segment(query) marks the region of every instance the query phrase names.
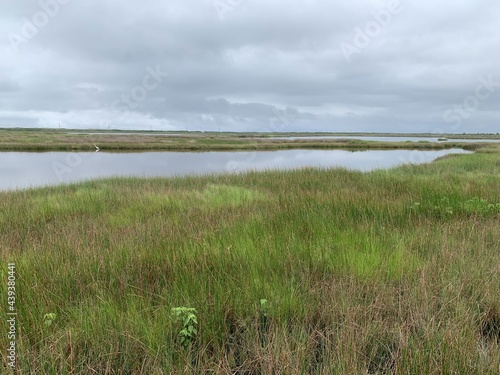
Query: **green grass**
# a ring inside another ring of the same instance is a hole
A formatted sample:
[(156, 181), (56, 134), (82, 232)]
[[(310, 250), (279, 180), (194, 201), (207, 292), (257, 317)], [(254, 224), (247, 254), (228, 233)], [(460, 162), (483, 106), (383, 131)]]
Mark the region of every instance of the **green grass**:
[[(312, 169), (170, 179), (110, 179), (57, 187), (0, 193), (0, 252), (2, 260), (0, 295), (7, 295), (7, 262), (16, 262), (18, 374), (179, 374), (183, 373), (252, 374), (330, 374), (387, 373), (408, 374), (497, 374), (500, 368), (500, 230), (500, 150), (491, 146), (473, 154), (448, 156), (426, 165), (410, 165), (367, 173), (336, 169), (328, 170)], [(198, 321), (197, 336), (187, 349), (183, 347), (178, 335), (183, 326), (171, 315), (172, 307), (195, 307)], [(50, 326), (43, 323), (45, 314), (57, 314)], [(8, 347), (7, 334), (1, 334), (0, 347)], [(0, 320), (0, 332), (8, 332), (6, 319)], [(6, 362), (6, 350), (2, 350), (3, 367)]]
[[(346, 149), (355, 150), (378, 149), (447, 149), (459, 147), (472, 150), (485, 146), (481, 143), (466, 143), (453, 141), (453, 137), (467, 138), (472, 139), (480, 137), (488, 139), (500, 139), (500, 135), (489, 134), (485, 135), (448, 135), (450, 142), (436, 143), (424, 141), (416, 142), (380, 142), (351, 139), (303, 139), (291, 140), (275, 139), (275, 137), (318, 135), (327, 135), (348, 136), (354, 134), (344, 133), (259, 133), (175, 132), (176, 136), (158, 136), (158, 134), (166, 135), (170, 132), (124, 131), (100, 131), (92, 130), (86, 131), (46, 129), (14, 129), (0, 128), (0, 151), (91, 151), (95, 150), (94, 144), (98, 145), (101, 151), (151, 151), (155, 150), (186, 151), (202, 151), (217, 150), (221, 151), (246, 150), (320, 149)], [(355, 135), (382, 136), (389, 134), (380, 134), (359, 133)], [(413, 136), (431, 137), (431, 134), (417, 134)]]

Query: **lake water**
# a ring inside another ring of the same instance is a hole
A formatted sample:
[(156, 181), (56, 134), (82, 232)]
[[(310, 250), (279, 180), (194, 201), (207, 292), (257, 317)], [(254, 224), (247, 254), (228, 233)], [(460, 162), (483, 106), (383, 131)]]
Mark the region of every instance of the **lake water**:
[(155, 152), (133, 153), (108, 153), (104, 152), (90, 153), (49, 152), (45, 153), (17, 152), (0, 152), (0, 190), (18, 189), (48, 185), (53, 185), (114, 176), (134, 176), (138, 177), (200, 175), (214, 173), (241, 172), (253, 170), (280, 169), (289, 169), (305, 167), (343, 167), (355, 170), (366, 171), (383, 168), (388, 168), (405, 163), (421, 163), (430, 162), (441, 156), (453, 153), (466, 153), (467, 151), (456, 149), (433, 151), (403, 150), (374, 150), (364, 151), (326, 150), (298, 150), (239, 152)]
[[(445, 141), (439, 141), (437, 137), (426, 137), (404, 136), (381, 136), (377, 137), (373, 136), (358, 136), (354, 135), (340, 136), (311, 136), (304, 135), (300, 136), (296, 136), (254, 137), (258, 139), (293, 140), (307, 140), (336, 139), (359, 140), (369, 141), (390, 142), (419, 142), (423, 141), (432, 142), (500, 142), (500, 139), (449, 139)], [(110, 131), (108, 132), (69, 132), (66, 134), (75, 135), (119, 135), (128, 136), (133, 135), (148, 136), (171, 137), (180, 137), (193, 136), (188, 133), (138, 132), (116, 132)], [(223, 135), (231, 137), (231, 133), (223, 133)]]
[(273, 137), (270, 139), (285, 140), (295, 140), (334, 139), (359, 140), (369, 141), (390, 142), (419, 142), (423, 141), (432, 142), (444, 143), (449, 142), (492, 142), (500, 142), (500, 139), (448, 139), (445, 141), (439, 141), (438, 138), (424, 137), (401, 136), (393, 137), (381, 137), (359, 136), (299, 136), (295, 137)]

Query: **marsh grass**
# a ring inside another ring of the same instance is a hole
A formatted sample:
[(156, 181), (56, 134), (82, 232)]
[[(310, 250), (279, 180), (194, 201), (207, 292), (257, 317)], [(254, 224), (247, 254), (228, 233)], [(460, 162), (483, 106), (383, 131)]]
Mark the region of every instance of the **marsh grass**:
[[(6, 262), (17, 263), (18, 374), (175, 374), (192, 373), (249, 374), (354, 374), (358, 373), (439, 374), (497, 374), (500, 366), (499, 332), (500, 266), (500, 213), (496, 208), (500, 200), (499, 153), (490, 152), (448, 157), (427, 165), (409, 165), (390, 170), (362, 173), (339, 169), (325, 170), (309, 169), (174, 179), (111, 179), (50, 188), (0, 193), (0, 252), (3, 262), (0, 294), (6, 295)], [(197, 337), (185, 348), (178, 339), (179, 327), (170, 310), (180, 306), (197, 309)], [(43, 320), (49, 312), (58, 316), (48, 327)], [(7, 347), (6, 335), (0, 335), (1, 347)], [(0, 331), (7, 332), (6, 321), (0, 321)]]
[[(275, 138), (277, 136), (294, 136), (315, 135), (311, 133), (222, 133), (180, 132), (171, 137), (169, 133), (153, 132), (141, 132), (137, 131), (125, 132), (116, 131), (112, 132), (97, 131), (83, 132), (49, 129), (0, 129), (0, 151), (95, 151), (94, 143), (98, 145), (101, 151), (113, 152), (128, 151), (153, 151), (157, 150), (182, 151), (202, 151), (275, 150), (298, 149), (340, 149), (357, 150), (380, 149), (410, 149), (437, 150), (461, 147), (470, 150), (474, 150), (480, 147), (485, 147), (485, 143), (464, 143), (451, 140), (445, 143), (437, 143), (424, 141), (416, 142), (382, 142), (348, 139), (349, 134), (345, 134), (347, 139), (300, 139), (290, 140)], [(499, 135), (484, 135), (483, 138), (498, 139)], [(463, 137), (474, 139), (474, 134)], [(316, 135), (325, 135), (318, 132)], [(491, 147), (495, 147), (494, 142)]]

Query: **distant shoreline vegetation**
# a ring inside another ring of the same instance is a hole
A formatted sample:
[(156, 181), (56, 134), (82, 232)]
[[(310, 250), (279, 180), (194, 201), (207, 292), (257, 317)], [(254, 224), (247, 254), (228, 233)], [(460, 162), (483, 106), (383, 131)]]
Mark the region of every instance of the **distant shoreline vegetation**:
[[(101, 151), (141, 151), (148, 150), (181, 151), (212, 151), (263, 150), (276, 150), (305, 148), (314, 149), (420, 149), (435, 150), (461, 147), (468, 150), (478, 149), (479, 145), (470, 141), (490, 139), (494, 142), (500, 140), (500, 134), (441, 134), (419, 133), (410, 134), (394, 133), (324, 133), (320, 132), (310, 133), (299, 132), (279, 133), (242, 133), (220, 132), (165, 132), (155, 131), (101, 130), (0, 128), (0, 151), (94, 151), (97, 144)], [(361, 136), (366, 137), (416, 137), (427, 138), (431, 140), (409, 141), (405, 142), (397, 141), (370, 141), (348, 138)], [(346, 137), (342, 139), (325, 139), (308, 137), (330, 137), (328, 136)], [(285, 137), (305, 137), (298, 139), (281, 139)], [(467, 139), (468, 142), (453, 141), (455, 139)], [(447, 142), (440, 142), (430, 141), (438, 138)]]

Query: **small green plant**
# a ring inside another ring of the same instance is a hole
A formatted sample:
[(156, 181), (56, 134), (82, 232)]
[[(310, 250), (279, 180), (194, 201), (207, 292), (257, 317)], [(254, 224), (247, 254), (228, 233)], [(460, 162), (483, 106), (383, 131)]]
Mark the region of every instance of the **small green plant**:
[(177, 308), (172, 308), (172, 312), (176, 320), (182, 322), (182, 328), (178, 335), (180, 338), (180, 342), (183, 347), (186, 348), (194, 341), (197, 335), (197, 331), (196, 326), (198, 325), (197, 316), (196, 317), (197, 312), (195, 308), (181, 307), (175, 307)]
[(48, 313), (44, 315), (43, 322), (46, 327), (48, 327), (52, 325), (52, 323), (56, 320), (57, 316), (55, 313)]
[(500, 213), (500, 203), (492, 202), (482, 198), (474, 197), (466, 201), (462, 201), (452, 200), (448, 197), (444, 197), (434, 204), (429, 203), (421, 204), (418, 202), (412, 204), (411, 209), (417, 212), (424, 212), (430, 208), (434, 212), (440, 214), (452, 215), (459, 214), (494, 215)]
[(475, 197), (461, 204), (464, 211), (469, 213), (488, 214), (500, 213), (500, 203), (490, 202), (482, 198)]
[(452, 206), (453, 202), (447, 197), (443, 197), (440, 201), (440, 203), (434, 207), (435, 210), (442, 213), (450, 215), (454, 215), (454, 209)]

